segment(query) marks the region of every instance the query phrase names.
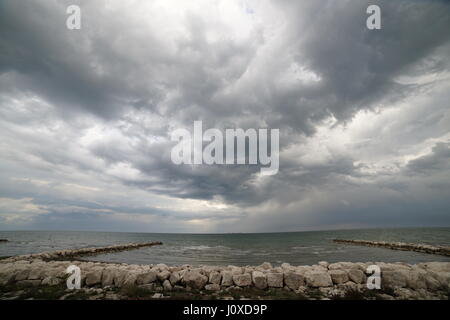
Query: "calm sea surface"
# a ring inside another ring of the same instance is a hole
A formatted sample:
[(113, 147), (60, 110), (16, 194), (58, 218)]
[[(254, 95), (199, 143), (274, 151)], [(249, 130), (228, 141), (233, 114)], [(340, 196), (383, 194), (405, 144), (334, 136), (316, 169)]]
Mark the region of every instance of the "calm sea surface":
[(334, 238), (394, 241), (446, 245), (450, 245), (450, 228), (404, 228), (400, 229), (381, 229), (279, 233), (241, 234), (174, 234), (95, 232), (55, 231), (0, 231), (0, 238), (9, 239), (8, 243), (0, 243), (0, 256), (6, 256), (62, 249), (102, 246), (131, 242), (162, 241), (164, 245), (89, 257), (90, 260), (147, 264), (165, 263), (169, 265), (182, 264), (201, 265), (256, 265), (266, 261), (276, 265), (287, 262), (293, 265), (313, 264), (323, 260), (334, 262), (342, 261), (363, 262), (373, 261), (414, 263), (430, 261), (450, 261), (450, 257), (367, 247), (336, 244), (332, 242)]

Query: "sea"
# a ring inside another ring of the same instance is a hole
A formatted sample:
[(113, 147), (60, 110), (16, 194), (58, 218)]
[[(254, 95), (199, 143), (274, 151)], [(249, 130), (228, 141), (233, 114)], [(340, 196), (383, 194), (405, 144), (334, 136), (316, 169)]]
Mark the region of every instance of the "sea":
[(422, 253), (333, 243), (333, 239), (350, 239), (396, 241), (450, 246), (450, 228), (390, 228), (388, 229), (378, 229), (268, 233), (204, 234), (144, 233), (111, 232), (63, 231), (0, 231), (0, 239), (7, 239), (9, 242), (0, 242), (0, 256), (8, 256), (64, 249), (104, 246), (134, 242), (163, 241), (163, 245), (120, 252), (97, 255), (83, 258), (88, 260), (135, 264), (154, 264), (163, 263), (169, 265), (189, 264), (193, 266), (204, 265), (258, 265), (264, 262), (269, 262), (276, 266), (286, 262), (292, 265), (311, 265), (320, 261), (337, 262), (343, 261), (356, 262), (395, 262), (416, 263), (434, 261), (450, 261), (450, 257)]

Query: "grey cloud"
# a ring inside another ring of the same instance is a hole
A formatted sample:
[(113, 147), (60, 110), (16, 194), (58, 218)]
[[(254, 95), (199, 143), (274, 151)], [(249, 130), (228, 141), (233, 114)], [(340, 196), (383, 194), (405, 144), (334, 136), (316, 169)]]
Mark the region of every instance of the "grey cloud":
[[(50, 212), (39, 216), (39, 226), (58, 221), (54, 226), (63, 227), (65, 216), (83, 227), (108, 221), (108, 213), (92, 211), (100, 209), (117, 214), (146, 214), (173, 219), (173, 230), (184, 230), (183, 221), (200, 217), (162, 208), (160, 203), (168, 200), (221, 202), (226, 213), (205, 209), (217, 224), (209, 228), (234, 231), (232, 223), (242, 221), (241, 228), (272, 230), (357, 223), (371, 225), (392, 219), (400, 223), (402, 214), (410, 214), (414, 223), (425, 221), (423, 203), (431, 201), (436, 204), (435, 222), (449, 221), (444, 214), (449, 202), (432, 188), (437, 184), (448, 190), (441, 177), (448, 175), (448, 89), (450, 34), (449, 4), (443, 1), (268, 1), (255, 6), (254, 15), (260, 15), (262, 22), (252, 24), (250, 30), (242, 30), (242, 39), (233, 38), (230, 27), (217, 18), (188, 11), (178, 20), (152, 25), (130, 6), (105, 6), (106, 2), (75, 1), (83, 7), (83, 30), (71, 32), (65, 28), (65, 7), (74, 1), (4, 1), (0, 3), (0, 68), (1, 155), (2, 180), (13, 181), (0, 187), (0, 196), (14, 199), (33, 198), (35, 203), (50, 205)], [(280, 172), (267, 180), (257, 180), (258, 166), (175, 166), (170, 160), (169, 131), (175, 127), (191, 128), (194, 120), (203, 120), (204, 127), (280, 128), (281, 151)], [(320, 130), (354, 124), (359, 113), (369, 111), (383, 115), (393, 109), (399, 110), (397, 119), (390, 117), (359, 134), (357, 129), (340, 150), (328, 145), (318, 151), (309, 145), (321, 147)], [(64, 183), (104, 188), (108, 185), (122, 197), (74, 192), (71, 206), (78, 209), (64, 216), (62, 209), (70, 197)], [(365, 29), (366, 8), (369, 3), (381, 5), (383, 28), (377, 32)], [(26, 186), (15, 177), (51, 181), (45, 192), (36, 187)], [(114, 200), (126, 201), (126, 193), (137, 205), (119, 204)], [(211, 40), (209, 27), (218, 33), (218, 38)], [(302, 159), (309, 152), (313, 153), (313, 160)], [(432, 153), (422, 153), (432, 144)], [(154, 201), (147, 205), (144, 194)], [(415, 160), (404, 161), (420, 154)], [(151, 14), (166, 14), (161, 10)]]

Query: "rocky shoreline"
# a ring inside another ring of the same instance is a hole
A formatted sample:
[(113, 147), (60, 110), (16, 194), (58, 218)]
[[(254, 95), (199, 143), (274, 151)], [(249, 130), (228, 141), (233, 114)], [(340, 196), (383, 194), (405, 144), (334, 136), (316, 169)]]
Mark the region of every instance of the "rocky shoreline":
[[(56, 296), (43, 296), (60, 299), (75, 297), (82, 299), (125, 299), (134, 298), (153, 299), (158, 298), (193, 299), (278, 299), (448, 299), (450, 287), (450, 262), (435, 262), (414, 264), (373, 262), (346, 262), (330, 263), (323, 261), (311, 266), (294, 266), (284, 263), (280, 266), (274, 267), (269, 263), (256, 266), (168, 266), (164, 264), (148, 265), (124, 264), (84, 261), (71, 259), (61, 260), (65, 257), (116, 251), (120, 246), (112, 246), (107, 250), (103, 248), (92, 248), (51, 252), (6, 258), (0, 261), (0, 299), (11, 299), (40, 298), (39, 291), (48, 293), (51, 287)], [(71, 265), (77, 265), (81, 271), (81, 290), (66, 290), (67, 268)], [(377, 265), (381, 272), (381, 289), (368, 290), (367, 279), (371, 274), (367, 268), (372, 265)], [(121, 245), (126, 249), (159, 244), (160, 243)]]
[(375, 247), (381, 247), (390, 249), (394, 250), (411, 251), (432, 254), (447, 256), (450, 256), (450, 247), (442, 246), (437, 246), (425, 244), (419, 244), (399, 242), (372, 241), (364, 240), (352, 240), (338, 239), (334, 239), (333, 242), (347, 244), (368, 246)]

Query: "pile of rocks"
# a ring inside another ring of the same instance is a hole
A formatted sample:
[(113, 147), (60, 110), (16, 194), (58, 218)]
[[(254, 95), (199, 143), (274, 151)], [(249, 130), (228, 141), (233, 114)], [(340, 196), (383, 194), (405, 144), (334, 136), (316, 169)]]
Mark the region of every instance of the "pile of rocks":
[(88, 255), (94, 255), (113, 252), (136, 249), (146, 247), (157, 245), (162, 245), (162, 242), (148, 242), (144, 243), (131, 243), (119, 245), (115, 245), (104, 247), (83, 248), (79, 249), (71, 249), (38, 253), (34, 254), (15, 256), (4, 260), (4, 262), (11, 262), (29, 260), (35, 260), (35, 259), (48, 261), (51, 260), (69, 259), (74, 257), (78, 257)]
[(265, 290), (278, 288), (301, 294), (313, 290), (319, 290), (326, 296), (345, 295), (349, 290), (366, 292), (367, 266), (375, 264), (380, 267), (382, 288), (390, 288), (393, 294), (384, 298), (419, 299), (447, 299), (450, 286), (450, 263), (442, 262), (421, 263), (414, 265), (399, 263), (355, 263), (347, 262), (331, 263), (323, 262), (310, 266), (292, 266), (286, 263), (274, 268), (269, 262), (258, 266), (239, 267), (235, 266), (200, 266), (196, 267), (188, 265), (176, 266), (168, 266), (164, 264), (149, 265), (115, 264), (96, 262), (72, 261), (46, 261), (37, 259), (0, 260), (0, 285), (19, 284), (34, 286), (63, 284), (67, 279), (66, 268), (70, 265), (77, 265), (81, 270), (81, 283), (84, 288), (103, 288), (135, 286), (155, 292), (186, 291), (198, 290), (207, 293), (219, 292), (233, 288), (254, 288)]
[(424, 244), (420, 244), (397, 242), (374, 241), (362, 240), (353, 240), (335, 239), (334, 242), (339, 243), (343, 243), (348, 244), (369, 246), (380, 247), (396, 250), (413, 251), (432, 254), (442, 255), (446, 256), (450, 256), (450, 247), (442, 246), (436, 246)]

